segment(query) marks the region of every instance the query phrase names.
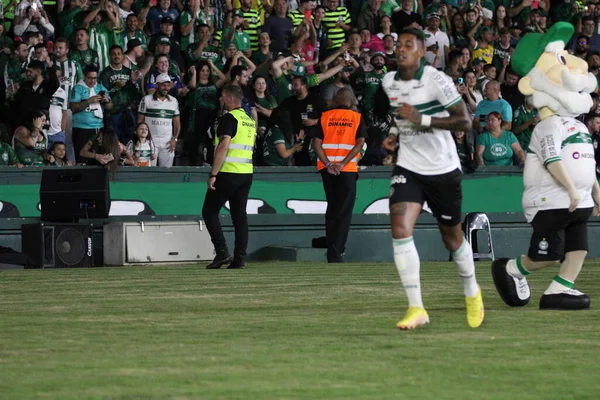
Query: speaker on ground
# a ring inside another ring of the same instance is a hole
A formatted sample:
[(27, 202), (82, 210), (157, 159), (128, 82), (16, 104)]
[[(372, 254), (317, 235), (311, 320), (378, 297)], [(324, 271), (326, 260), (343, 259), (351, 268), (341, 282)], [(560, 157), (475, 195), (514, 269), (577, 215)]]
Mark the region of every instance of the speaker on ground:
[(93, 229), (91, 224), (36, 223), (38, 224), (24, 224), (21, 228), (22, 252), (32, 260), (34, 268), (55, 268), (88, 267), (93, 266), (93, 243), (92, 239)]

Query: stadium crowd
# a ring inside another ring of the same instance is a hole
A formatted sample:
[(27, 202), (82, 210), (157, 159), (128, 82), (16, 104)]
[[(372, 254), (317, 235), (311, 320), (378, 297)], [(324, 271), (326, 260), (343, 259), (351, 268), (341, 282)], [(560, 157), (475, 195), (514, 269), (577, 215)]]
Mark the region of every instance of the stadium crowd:
[[(556, 21), (571, 21), (578, 32), (567, 46), (570, 52), (586, 60), (594, 76), (600, 72), (600, 2), (564, 0), (400, 0), (121, 0), (119, 4), (112, 0), (3, 0), (0, 12), (0, 66), (3, 76), (0, 86), (1, 121), (0, 165), (28, 166), (89, 164), (146, 166), (209, 165), (213, 158), (215, 125), (224, 111), (219, 102), (220, 90), (227, 82), (241, 87), (244, 93), (243, 108), (258, 124), (253, 164), (261, 166), (308, 166), (317, 164), (311, 141), (313, 129), (341, 87), (352, 90), (354, 106), (367, 122), (369, 137), (360, 165), (393, 165), (395, 156), (383, 149), (382, 142), (393, 127), (393, 118), (380, 84), (385, 74), (395, 70), (395, 42), (402, 28), (422, 29), (427, 49), (423, 62), (446, 72), (453, 79), (473, 118), (472, 132), (452, 132), (463, 167), (523, 165), (533, 129), (540, 119), (537, 112), (518, 91), (519, 76), (510, 68), (511, 53), (521, 37), (530, 32), (543, 32)], [(599, 161), (600, 112), (596, 93), (592, 111), (580, 117), (589, 127)]]

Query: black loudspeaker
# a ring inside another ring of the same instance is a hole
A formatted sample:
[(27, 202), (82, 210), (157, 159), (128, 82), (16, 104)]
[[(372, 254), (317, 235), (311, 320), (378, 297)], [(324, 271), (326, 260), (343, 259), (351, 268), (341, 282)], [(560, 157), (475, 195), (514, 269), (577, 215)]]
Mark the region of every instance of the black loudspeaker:
[(93, 228), (91, 224), (78, 224), (39, 223), (35, 224), (23, 224), (21, 230), (22, 252), (33, 261), (34, 268), (54, 268), (87, 267), (93, 266), (93, 253), (92, 238)]
[(107, 168), (67, 168), (43, 169), (40, 191), (41, 221), (75, 222), (83, 218), (107, 218), (110, 210), (110, 193), (108, 172)]

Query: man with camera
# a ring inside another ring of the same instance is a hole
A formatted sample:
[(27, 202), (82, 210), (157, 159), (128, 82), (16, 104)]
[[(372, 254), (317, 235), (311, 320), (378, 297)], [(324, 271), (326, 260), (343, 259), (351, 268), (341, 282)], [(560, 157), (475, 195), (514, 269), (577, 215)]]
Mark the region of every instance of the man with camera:
[(83, 80), (77, 83), (72, 90), (69, 99), (69, 106), (73, 113), (73, 144), (76, 156), (77, 162), (84, 162), (80, 155), (80, 151), (89, 140), (103, 129), (104, 125), (104, 110), (109, 111), (114, 107), (105, 87), (98, 82), (98, 68), (94, 65), (87, 65), (84, 69), (84, 76)]

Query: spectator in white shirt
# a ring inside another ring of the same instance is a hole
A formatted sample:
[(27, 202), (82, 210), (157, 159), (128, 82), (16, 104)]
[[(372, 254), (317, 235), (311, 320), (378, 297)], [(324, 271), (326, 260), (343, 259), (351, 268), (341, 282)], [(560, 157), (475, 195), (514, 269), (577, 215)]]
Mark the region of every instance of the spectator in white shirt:
[[(438, 69), (444, 71), (446, 64), (446, 57), (449, 51), (449, 39), (446, 33), (445, 33), (439, 29), (440, 23), (440, 15), (437, 13), (432, 13), (428, 15), (427, 22), (427, 27), (424, 31), (425, 39), (425, 45), (427, 49), (425, 56), (426, 61)], [(434, 65), (434, 61), (437, 53), (437, 65)]]
[(21, 36), (26, 32), (39, 32), (47, 39), (53, 36), (55, 30), (53, 25), (49, 21), (48, 17), (42, 7), (41, 3), (37, 0), (30, 3), (26, 0), (23, 0), (19, 5), (15, 14), (14, 34), (17, 36)]

